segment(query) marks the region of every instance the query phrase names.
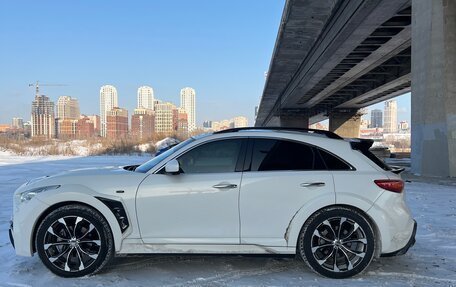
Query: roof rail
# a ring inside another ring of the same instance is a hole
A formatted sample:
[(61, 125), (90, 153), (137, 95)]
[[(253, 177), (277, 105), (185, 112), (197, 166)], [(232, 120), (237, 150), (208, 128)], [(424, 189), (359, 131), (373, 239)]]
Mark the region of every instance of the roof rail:
[(324, 130), (305, 128), (283, 127), (243, 127), (239, 128), (233, 128), (214, 132), (214, 134), (218, 134), (234, 132), (242, 131), (247, 130), (266, 130), (287, 131), (291, 131), (307, 133), (312, 134), (316, 134), (323, 135), (329, 138), (334, 139), (343, 139), (343, 138), (333, 132), (328, 131)]

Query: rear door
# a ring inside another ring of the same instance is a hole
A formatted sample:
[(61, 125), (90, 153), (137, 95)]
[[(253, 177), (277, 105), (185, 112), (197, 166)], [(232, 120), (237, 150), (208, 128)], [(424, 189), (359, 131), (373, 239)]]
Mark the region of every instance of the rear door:
[(241, 187), (240, 204), (241, 228), (241, 244), (255, 244), (267, 246), (286, 246), (285, 233), (293, 217), (300, 209), (305, 204), (320, 196), (329, 196), (334, 197), (334, 188), (332, 174), (328, 172), (324, 163), (315, 148), (300, 142), (278, 139), (257, 138), (249, 140), (248, 148), (250, 155), (246, 160), (247, 165), (243, 174)]

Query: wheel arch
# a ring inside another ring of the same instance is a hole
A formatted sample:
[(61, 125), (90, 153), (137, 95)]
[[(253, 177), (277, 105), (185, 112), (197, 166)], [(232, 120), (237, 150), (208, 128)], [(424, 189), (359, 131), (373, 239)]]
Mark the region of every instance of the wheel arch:
[(32, 235), (30, 239), (30, 243), (32, 252), (34, 253), (36, 252), (35, 239), (37, 234), (38, 228), (43, 219), (55, 210), (62, 207), (70, 205), (81, 205), (92, 209), (96, 211), (105, 219), (109, 226), (111, 232), (113, 236), (114, 245), (116, 251), (119, 251), (121, 247), (121, 242), (122, 234), (120, 228), (114, 215), (104, 204), (100, 202), (100, 206), (95, 207), (95, 206), (87, 203), (75, 200), (69, 200), (55, 203), (51, 205), (41, 213), (39, 217), (35, 220), (32, 231)]
[[(299, 237), (303, 228), (310, 218), (322, 210), (327, 208), (340, 207), (352, 209), (356, 211), (365, 217), (371, 225), (374, 232), (375, 240), (375, 245), (376, 243), (374, 257), (380, 257), (381, 251), (381, 234), (379, 229), (376, 223), (371, 216), (369, 216), (366, 212), (359, 208), (355, 206), (346, 204), (329, 204), (331, 205), (324, 206), (318, 209), (313, 212), (302, 221), (293, 223), (291, 224), (299, 226), (298, 232), (295, 232), (294, 236), (289, 238), (292, 239), (293, 237), (294, 241), (289, 243), (289, 247), (294, 246), (297, 251)], [(297, 230), (297, 228), (294, 229)], [(298, 254), (298, 252), (295, 253)]]

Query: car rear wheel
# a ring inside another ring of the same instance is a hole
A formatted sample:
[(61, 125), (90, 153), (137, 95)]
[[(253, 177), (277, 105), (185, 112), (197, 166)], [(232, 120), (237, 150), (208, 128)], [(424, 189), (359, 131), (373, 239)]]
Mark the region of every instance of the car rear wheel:
[(373, 229), (369, 221), (359, 212), (353, 209), (342, 207), (331, 207), (320, 210), (308, 219), (301, 231), (298, 243), (298, 251), (303, 259), (312, 270), (324, 276), (332, 278), (347, 278), (361, 273), (370, 263), (373, 258), (376, 244)]
[(64, 277), (78, 277), (96, 273), (104, 266), (108, 263), (113, 256), (114, 250), (112, 233), (106, 220), (100, 213), (93, 209), (83, 205), (67, 205), (59, 208), (48, 214), (40, 224), (37, 231), (35, 243), (38, 254), (43, 263), (55, 274)]

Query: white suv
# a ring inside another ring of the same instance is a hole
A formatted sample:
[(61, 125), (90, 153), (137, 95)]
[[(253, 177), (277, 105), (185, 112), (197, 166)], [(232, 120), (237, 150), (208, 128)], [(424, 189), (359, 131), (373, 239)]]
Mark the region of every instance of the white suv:
[(246, 128), (229, 130), (191, 138), (158, 155), (142, 165), (117, 168), (83, 169), (40, 178), (27, 182), (16, 190), (14, 198), (14, 219), (11, 225), (10, 237), (18, 255), (31, 256), (37, 252), (44, 264), (55, 274), (66, 277), (77, 277), (97, 272), (116, 254), (160, 253), (277, 254), (297, 254), (316, 272), (327, 277), (342, 278), (353, 276), (364, 270), (374, 257), (404, 254), (415, 241), (416, 225), (404, 201), (403, 180), (368, 151), (372, 142), (360, 140), (345, 140), (330, 132), (306, 129), (262, 128)]

